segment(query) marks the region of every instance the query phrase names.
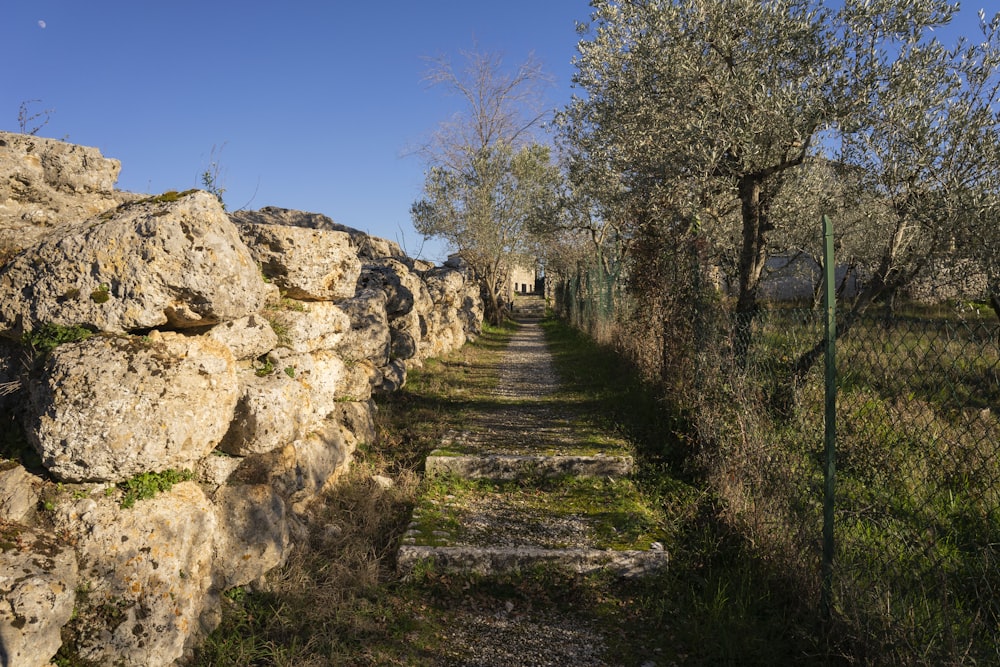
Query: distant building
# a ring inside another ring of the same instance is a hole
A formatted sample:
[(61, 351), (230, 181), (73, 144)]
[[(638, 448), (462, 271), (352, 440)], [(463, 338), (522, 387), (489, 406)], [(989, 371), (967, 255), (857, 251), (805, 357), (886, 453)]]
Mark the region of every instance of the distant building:
[[(544, 277), (539, 275), (538, 270), (533, 266), (519, 263), (508, 267), (508, 275), (506, 288), (500, 294), (511, 302), (515, 296), (544, 293)], [(449, 256), (444, 266), (464, 271), (471, 275), (473, 270), (458, 253)]]
[(534, 267), (528, 267), (519, 263), (510, 267), (508, 280), (509, 286), (508, 296), (512, 298), (516, 295), (534, 294), (536, 290), (536, 283), (537, 273)]

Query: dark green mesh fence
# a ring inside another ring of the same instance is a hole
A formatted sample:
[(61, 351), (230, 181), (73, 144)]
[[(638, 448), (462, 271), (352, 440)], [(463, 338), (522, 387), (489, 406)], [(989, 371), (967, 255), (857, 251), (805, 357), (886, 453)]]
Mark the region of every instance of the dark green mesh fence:
[(996, 319), (953, 316), (936, 319), (869, 317), (858, 324), (838, 347), (841, 358), (838, 454), (840, 465), (837, 505), (841, 597), (852, 602), (842, 613), (863, 632), (889, 638), (888, 650), (897, 644), (947, 662), (966, 656), (970, 662), (997, 663), (998, 653), (1000, 562), (1000, 457), (1000, 360)]
[[(912, 316), (867, 315), (855, 319), (836, 345), (838, 366), (836, 540), (830, 634), (836, 649), (865, 664), (1000, 664), (1000, 367), (1000, 331), (994, 314), (971, 308), (945, 307)], [(581, 272), (557, 287), (557, 310), (586, 331), (645, 331), (647, 342), (610, 338), (632, 359), (665, 367), (650, 372), (651, 377), (685, 377), (668, 389), (679, 406), (691, 412), (701, 446), (698, 463), (712, 489), (725, 501), (730, 520), (765, 557), (780, 560), (802, 585), (802, 594), (819, 601), (823, 510), (824, 379), (822, 356), (815, 353), (823, 338), (821, 309), (766, 305), (747, 326), (740, 326), (722, 300), (692, 303), (693, 320), (673, 328), (668, 314), (646, 312), (663, 302), (654, 295), (626, 297), (593, 272)]]

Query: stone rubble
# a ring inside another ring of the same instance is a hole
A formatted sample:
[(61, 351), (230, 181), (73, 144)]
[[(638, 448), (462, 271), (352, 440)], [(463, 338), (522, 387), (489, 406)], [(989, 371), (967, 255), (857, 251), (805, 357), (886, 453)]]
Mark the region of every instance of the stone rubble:
[[(284, 561), (309, 522), (310, 504), (345, 472), (357, 447), (375, 438), (372, 394), (402, 387), (408, 370), (477, 336), (483, 315), (477, 287), (459, 270), (410, 259), (393, 243), (338, 224), (320, 214), (274, 208), (227, 214), (213, 194), (194, 191), (146, 197), (113, 190), (120, 165), (94, 149), (0, 131), (0, 428), (15, 430), (0, 442), (21, 461), (0, 461), (0, 640), (9, 666), (48, 666), (65, 637), (68, 654), (98, 665), (170, 665), (190, 657), (194, 647), (219, 623), (223, 591), (256, 581)], [(189, 470), (188, 479), (123, 508), (124, 489), (150, 483), (167, 470)], [(45, 351), (21, 342), (55, 326), (85, 328), (91, 335)]]

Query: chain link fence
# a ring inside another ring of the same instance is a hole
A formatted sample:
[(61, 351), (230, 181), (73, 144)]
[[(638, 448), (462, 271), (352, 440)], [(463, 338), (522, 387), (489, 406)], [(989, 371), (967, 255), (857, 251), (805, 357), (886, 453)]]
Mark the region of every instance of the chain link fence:
[[(1000, 344), (1000, 327), (991, 310), (957, 304), (892, 313), (871, 311), (852, 319), (850, 329), (837, 341), (836, 480), (831, 616), (826, 626), (830, 650), (862, 664), (997, 664), (1000, 660)], [(597, 270), (589, 268), (556, 284), (556, 311), (599, 340), (615, 345), (663, 388), (674, 408), (686, 412), (698, 445), (689, 458), (707, 484), (725, 501), (727, 519), (764, 557), (781, 563), (800, 582), (802, 595), (820, 600), (824, 503), (824, 367), (819, 350), (824, 337), (822, 308), (766, 303), (749, 322), (739, 322), (724, 299), (705, 289), (679, 298), (647, 292), (640, 299)]]

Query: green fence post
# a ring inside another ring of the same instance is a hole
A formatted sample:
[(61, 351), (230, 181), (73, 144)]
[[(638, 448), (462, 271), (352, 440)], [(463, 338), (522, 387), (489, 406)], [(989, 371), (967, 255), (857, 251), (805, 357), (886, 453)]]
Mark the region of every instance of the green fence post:
[(833, 573), (834, 541), (836, 418), (836, 395), (837, 391), (835, 358), (836, 336), (836, 318), (835, 267), (833, 226), (828, 216), (822, 217), (824, 241), (824, 283), (825, 337), (826, 344), (825, 357), (825, 460), (824, 515), (822, 569), (821, 612), (824, 620), (829, 620), (831, 615)]

